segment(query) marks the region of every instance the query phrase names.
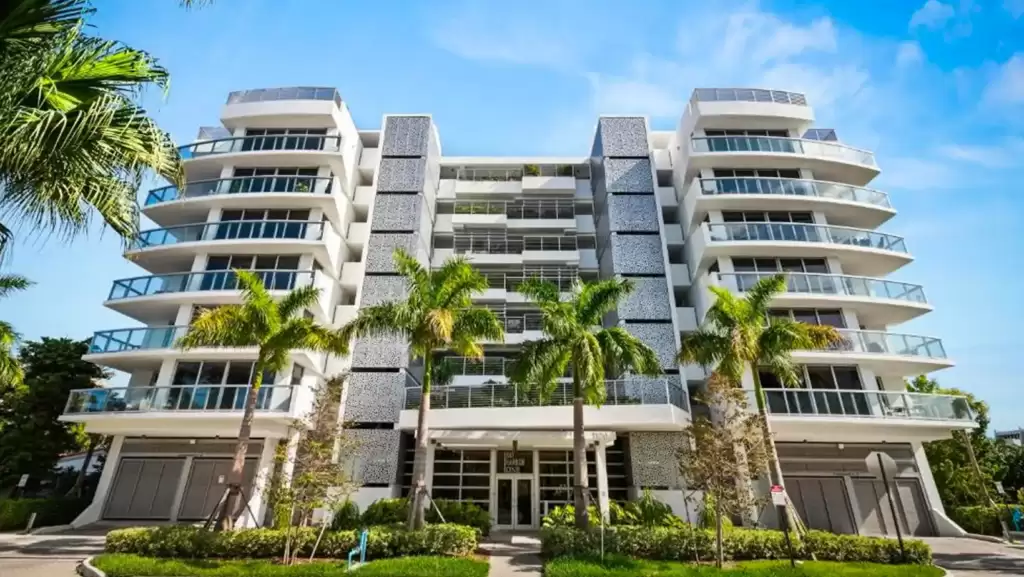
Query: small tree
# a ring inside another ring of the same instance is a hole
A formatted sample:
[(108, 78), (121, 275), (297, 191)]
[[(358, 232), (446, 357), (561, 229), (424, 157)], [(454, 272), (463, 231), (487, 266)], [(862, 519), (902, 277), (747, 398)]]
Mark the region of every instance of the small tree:
[(721, 568), (724, 558), (722, 535), (722, 515), (744, 514), (759, 505), (760, 501), (742, 480), (751, 471), (762, 471), (767, 468), (768, 454), (762, 438), (761, 416), (749, 411), (743, 391), (735, 387), (723, 376), (713, 373), (707, 381), (706, 391), (698, 398), (710, 406), (720, 408), (713, 422), (705, 417), (698, 418), (683, 431), (684, 441), (678, 453), (680, 473), (689, 485), (705, 491), (705, 503), (714, 503), (717, 563)]

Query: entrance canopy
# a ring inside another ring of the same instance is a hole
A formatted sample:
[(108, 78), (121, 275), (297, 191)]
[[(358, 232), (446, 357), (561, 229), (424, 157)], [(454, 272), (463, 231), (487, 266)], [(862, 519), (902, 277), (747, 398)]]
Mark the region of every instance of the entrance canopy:
[[(449, 448), (464, 447), (510, 447), (514, 441), (518, 441), (520, 448), (549, 448), (572, 449), (572, 431), (532, 431), (480, 430), (430, 430), (429, 436), (431, 441)], [(584, 433), (587, 446), (599, 445), (608, 447), (615, 441), (616, 433), (608, 431), (593, 431)]]

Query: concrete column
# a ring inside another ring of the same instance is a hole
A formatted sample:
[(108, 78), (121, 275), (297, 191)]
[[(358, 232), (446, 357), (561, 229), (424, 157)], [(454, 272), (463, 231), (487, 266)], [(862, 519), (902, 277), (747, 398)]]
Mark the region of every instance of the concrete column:
[(432, 495), (432, 487), (435, 456), (436, 445), (432, 443), (428, 443), (426, 459), (427, 459), (425, 472), (427, 493)]
[(111, 442), (97, 486), (92, 503), (70, 524), (76, 528), (99, 521), (116, 473), (119, 464), (120, 454), (125, 436), (114, 436)]
[(185, 459), (176, 487), (171, 508), (170, 521), (175, 522), (178, 520), (178, 515), (183, 497), (186, 489), (189, 475), (193, 464), (194, 456), (188, 455)]
[(931, 509), (945, 516), (945, 510), (929, 465), (922, 442), (912, 442), (911, 444), (914, 454), (915, 464), (919, 471), (920, 476), (926, 499)]
[(608, 487), (607, 464), (606, 448), (603, 444), (599, 444), (595, 449), (595, 466), (597, 474), (598, 504), (600, 513), (603, 519), (608, 523), (610, 511)]
[[(270, 487), (275, 465), (275, 455), (279, 440), (275, 438), (269, 438), (264, 441), (264, 446), (258, 461), (252, 491), (249, 496), (248, 509), (243, 511), (239, 526), (244, 527), (259, 527), (266, 517), (267, 509), (266, 493)], [(255, 515), (256, 519), (249, 515), (249, 509)]]

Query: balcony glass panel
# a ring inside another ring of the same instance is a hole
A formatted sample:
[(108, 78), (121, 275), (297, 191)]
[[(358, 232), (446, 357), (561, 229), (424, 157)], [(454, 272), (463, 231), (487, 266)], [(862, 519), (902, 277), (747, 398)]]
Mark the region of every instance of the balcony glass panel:
[[(786, 292), (794, 293), (840, 295), (898, 300), (919, 303), (927, 303), (922, 286), (874, 278), (844, 275), (805, 273), (780, 273), (785, 275), (787, 284)], [(740, 292), (745, 292), (760, 280), (774, 275), (770, 273), (719, 273), (720, 278), (726, 286)]]
[[(431, 392), (431, 409), (560, 406), (572, 405), (573, 399), (571, 383), (559, 383), (548, 393), (535, 388), (527, 390), (505, 383), (476, 385), (456, 385), (433, 388)], [(605, 381), (605, 405), (619, 406), (628, 405), (673, 405), (688, 411), (688, 398), (675, 380), (652, 378), (627, 378)], [(410, 410), (419, 408), (421, 397), (420, 387), (407, 387), (405, 409)]]
[(187, 327), (181, 326), (170, 326), (166, 327), (146, 327), (100, 331), (94, 333), (89, 350), (89, 354), (127, 352), (139, 350), (162, 349), (173, 347), (176, 340), (185, 334)]
[[(96, 388), (71, 391), (64, 414), (121, 413), (126, 412), (243, 411), (249, 385), (198, 385), (192, 386)], [(289, 412), (293, 391), (291, 386), (264, 385), (257, 392), (256, 411)]]
[(771, 102), (807, 106), (804, 94), (783, 91), (759, 89), (729, 88), (699, 88), (694, 90), (692, 100), (697, 101), (734, 101), (757, 102)]
[(941, 340), (937, 338), (914, 335), (900, 334), (881, 331), (839, 329), (844, 341), (834, 346), (834, 350), (864, 353), (873, 353), (941, 359), (947, 358)]
[(309, 193), (330, 194), (332, 178), (326, 177), (301, 176), (267, 176), (241, 177), (190, 182), (183, 189), (173, 186), (158, 188), (149, 192), (145, 202), (146, 206), (177, 200), (227, 194), (268, 193)]
[(528, 200), (515, 202), (458, 201), (454, 205), (454, 214), (461, 215), (503, 214), (510, 219), (575, 219), (575, 203), (571, 201), (547, 200)]
[(131, 251), (188, 242), (248, 239), (280, 239), (317, 240), (322, 239), (324, 223), (288, 220), (241, 220), (237, 221), (224, 221), (180, 226), (142, 231), (130, 246)]
[(280, 88), (270, 88), (236, 91), (229, 93), (227, 104), (290, 100), (311, 100), (334, 101), (339, 107), (342, 101), (337, 89), (330, 87), (284, 87)]
[(746, 222), (744, 223), (704, 223), (711, 242), (728, 241), (806, 242), (813, 242), (853, 246), (904, 253), (908, 252), (902, 237), (868, 230), (837, 226), (778, 222)]
[(833, 158), (840, 161), (860, 164), (875, 167), (876, 163), (873, 153), (833, 142), (781, 137), (755, 136), (712, 136), (691, 138), (692, 150), (696, 153), (740, 153), (755, 152), (785, 154), (798, 154), (821, 157)]
[(336, 136), (309, 134), (282, 134), (280, 135), (263, 135), (245, 136), (203, 141), (179, 147), (179, 153), (184, 160), (219, 154), (255, 151), (311, 151), (338, 152), (340, 148), (340, 137)]
[[(219, 290), (238, 290), (237, 276), (234, 271), (208, 271), (204, 272), (157, 275), (115, 280), (107, 300), (112, 300), (181, 292)], [(311, 284), (314, 271), (264, 270), (252, 270), (251, 272), (261, 279), (268, 290), (291, 290), (297, 287)]]
[(578, 250), (577, 238), (568, 236), (527, 236), (481, 235), (468, 234), (470, 235), (455, 235), (454, 240), (454, 250), (456, 254), (520, 254), (525, 251), (573, 251)]
[[(789, 389), (764, 389), (769, 414), (780, 415), (861, 417), (865, 418), (939, 420), (970, 422), (974, 419), (965, 397), (896, 391)], [(754, 394), (751, 390), (749, 394), (751, 407), (754, 403)]]
[(888, 195), (880, 191), (833, 182), (798, 179), (752, 177), (748, 178), (720, 178), (700, 179), (701, 193), (707, 195), (755, 194), (768, 195), (781, 195), (815, 197), (870, 204), (887, 208), (891, 207)]

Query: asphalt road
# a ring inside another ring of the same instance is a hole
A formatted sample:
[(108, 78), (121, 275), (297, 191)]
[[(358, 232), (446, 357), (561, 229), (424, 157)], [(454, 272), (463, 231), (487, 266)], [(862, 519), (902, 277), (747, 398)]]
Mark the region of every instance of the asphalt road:
[(958, 577), (1003, 577), (1011, 575), (1024, 575), (1024, 549), (1009, 545), (964, 538), (924, 538), (932, 547), (935, 564), (952, 571)]
[(6, 534), (0, 534), (0, 577), (74, 577), (77, 563), (86, 557), (102, 551), (104, 537), (96, 535), (43, 535), (39, 536)]

